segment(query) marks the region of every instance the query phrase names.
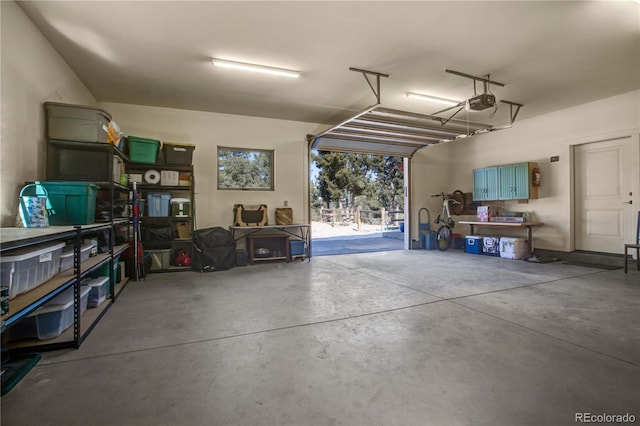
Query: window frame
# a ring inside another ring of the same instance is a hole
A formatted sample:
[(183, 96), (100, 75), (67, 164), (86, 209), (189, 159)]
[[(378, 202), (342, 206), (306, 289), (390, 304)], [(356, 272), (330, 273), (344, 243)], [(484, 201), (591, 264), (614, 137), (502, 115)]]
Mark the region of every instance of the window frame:
[[(216, 173), (217, 179), (217, 190), (230, 190), (253, 191), (275, 191), (275, 150), (273, 149), (250, 148), (222, 146), (217, 146), (217, 157), (216, 155), (217, 169)], [(269, 187), (245, 187), (238, 185), (233, 187), (223, 186), (221, 184), (221, 171), (220, 160), (221, 152), (231, 152), (254, 153), (267, 154), (269, 157), (270, 166), (269, 175)]]

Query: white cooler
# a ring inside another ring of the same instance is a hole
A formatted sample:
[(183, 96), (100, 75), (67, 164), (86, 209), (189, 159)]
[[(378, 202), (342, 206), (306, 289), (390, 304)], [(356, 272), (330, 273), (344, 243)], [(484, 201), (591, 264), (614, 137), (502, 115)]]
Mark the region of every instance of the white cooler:
[(527, 252), (527, 244), (525, 239), (521, 238), (501, 237), (499, 245), (500, 245), (500, 257), (510, 259), (514, 259), (518, 260), (522, 259), (526, 256)]

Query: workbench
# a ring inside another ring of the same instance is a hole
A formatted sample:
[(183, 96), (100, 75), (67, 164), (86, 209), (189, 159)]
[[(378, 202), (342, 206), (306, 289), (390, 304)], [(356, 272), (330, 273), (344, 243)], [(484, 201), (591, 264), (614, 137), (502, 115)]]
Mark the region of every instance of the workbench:
[(534, 227), (543, 226), (543, 222), (525, 222), (521, 223), (509, 222), (497, 222), (475, 221), (459, 221), (458, 224), (470, 225), (470, 234), (475, 234), (475, 227), (481, 227), (511, 229), (526, 229), (527, 233), (527, 244), (529, 256), (533, 256), (534, 252), (533, 238), (532, 233)]

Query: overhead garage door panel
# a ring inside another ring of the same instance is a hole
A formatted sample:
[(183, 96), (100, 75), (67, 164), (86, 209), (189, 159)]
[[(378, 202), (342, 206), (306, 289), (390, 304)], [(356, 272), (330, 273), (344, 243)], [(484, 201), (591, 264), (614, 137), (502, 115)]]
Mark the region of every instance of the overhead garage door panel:
[(479, 123), (474, 123), (461, 120), (445, 119), (439, 117), (383, 108), (379, 106), (370, 106), (350, 119), (319, 134), (309, 136), (314, 149), (329, 151), (354, 152), (393, 156), (411, 157), (417, 150), (427, 146), (451, 141), (472, 134), (489, 130), (490, 126)]
[(410, 157), (414, 154), (416, 150), (422, 147), (413, 145), (396, 145), (374, 142), (361, 141), (350, 138), (343, 139), (331, 137), (320, 137), (315, 140), (314, 148), (323, 151), (353, 152), (391, 156)]

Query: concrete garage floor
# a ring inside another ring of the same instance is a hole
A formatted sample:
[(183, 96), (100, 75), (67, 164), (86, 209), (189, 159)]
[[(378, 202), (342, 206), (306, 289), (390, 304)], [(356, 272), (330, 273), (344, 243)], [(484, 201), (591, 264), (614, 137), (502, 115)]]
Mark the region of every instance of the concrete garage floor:
[(316, 257), (309, 262), (263, 264), (204, 274), (192, 272), (150, 275), (145, 282), (131, 282), (79, 350), (45, 353), (42, 360), (2, 401), (2, 425), (446, 425), (573, 425), (577, 413), (633, 415), (640, 422), (640, 274), (636, 271), (606, 270), (555, 263), (537, 264), (454, 252), (413, 250)]

